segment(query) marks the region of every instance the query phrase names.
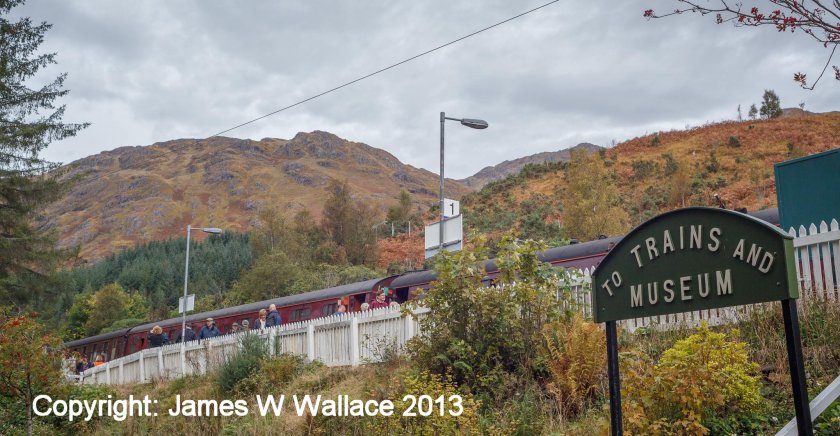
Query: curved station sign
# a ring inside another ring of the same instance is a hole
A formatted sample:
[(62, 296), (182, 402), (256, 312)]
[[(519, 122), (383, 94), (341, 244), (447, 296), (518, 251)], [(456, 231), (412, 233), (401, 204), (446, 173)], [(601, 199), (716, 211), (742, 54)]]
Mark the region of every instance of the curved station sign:
[(774, 226), (745, 214), (728, 210), (698, 207), (681, 209), (662, 214), (640, 225), (623, 238), (602, 261), (593, 274), (594, 322), (602, 322), (798, 298), (792, 238)]

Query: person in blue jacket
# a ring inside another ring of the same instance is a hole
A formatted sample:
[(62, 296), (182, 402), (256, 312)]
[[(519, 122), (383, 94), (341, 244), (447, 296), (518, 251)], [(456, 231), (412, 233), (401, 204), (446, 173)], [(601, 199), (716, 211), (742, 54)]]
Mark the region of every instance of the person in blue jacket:
[(199, 335), (199, 339), (204, 339), (209, 338), (216, 337), (220, 335), (220, 331), (216, 326), (214, 322), (213, 318), (207, 318), (205, 326), (201, 330)]
[(269, 307), (269, 313), (266, 320), (266, 327), (278, 326), (282, 324), (281, 316), (277, 310), (275, 304), (271, 304)]

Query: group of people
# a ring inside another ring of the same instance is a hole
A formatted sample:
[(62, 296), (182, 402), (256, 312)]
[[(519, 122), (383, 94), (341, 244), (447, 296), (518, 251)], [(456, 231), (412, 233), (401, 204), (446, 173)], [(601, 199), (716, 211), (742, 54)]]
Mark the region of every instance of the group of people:
[[(267, 309), (261, 309), (256, 320), (252, 324), (246, 319), (233, 323), (228, 333), (236, 333), (254, 330), (263, 330), (270, 327), (282, 325), (282, 318), (275, 304), (270, 304)], [(197, 340), (201, 340), (219, 336), (223, 334), (212, 317), (208, 317), (205, 321), (204, 325), (200, 327), (187, 324), (183, 335), (183, 341), (187, 342)], [(376, 290), (374, 300), (369, 303), (363, 303), (360, 307), (361, 311), (385, 308), (400, 305), (395, 301), (387, 302), (388, 288)], [(170, 344), (169, 338), (160, 325), (155, 325), (150, 331), (147, 338), (149, 348), (155, 348)], [(88, 362), (87, 358), (83, 356), (76, 364), (76, 372), (80, 373), (87, 369), (104, 363), (104, 355), (98, 354), (94, 362)], [(342, 314), (348, 311), (349, 298), (345, 297), (337, 301), (335, 314)], [(182, 343), (182, 335), (179, 331), (174, 343)], [(199, 333), (194, 332), (199, 329)]]
[[(230, 330), (226, 333), (237, 333), (246, 331), (263, 329), (274, 326), (278, 326), (282, 324), (282, 319), (277, 309), (275, 304), (271, 304), (267, 309), (260, 309), (258, 317), (252, 327), (248, 319), (238, 322), (234, 322)], [(198, 335), (191, 325), (186, 325), (184, 335), (183, 341), (187, 342), (195, 340), (201, 340), (220, 336), (223, 334), (212, 317), (208, 317), (205, 321), (205, 323), (199, 330), (197, 325), (195, 329), (199, 331)], [(153, 327), (148, 335), (148, 340), (149, 348), (159, 347), (170, 343), (168, 336), (159, 325)], [(178, 333), (175, 343), (182, 343), (181, 333)]]
[(105, 359), (102, 354), (98, 354), (93, 361), (89, 361), (87, 357), (83, 356), (79, 357), (76, 362), (75, 369), (76, 374), (79, 374), (90, 368), (101, 365), (105, 363)]

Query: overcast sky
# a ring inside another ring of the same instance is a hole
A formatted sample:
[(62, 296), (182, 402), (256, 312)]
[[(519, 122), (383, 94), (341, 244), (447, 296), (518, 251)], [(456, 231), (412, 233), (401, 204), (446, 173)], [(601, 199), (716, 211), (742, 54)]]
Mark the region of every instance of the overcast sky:
[[(759, 102), (764, 89), (775, 89), (785, 108), (805, 103), (805, 109), (818, 112), (840, 110), (840, 86), (829, 72), (814, 92), (801, 90), (791, 77), (797, 70), (816, 78), (829, 52), (801, 32), (781, 35), (771, 28), (737, 29), (694, 14), (649, 21), (642, 17), (644, 8), (672, 9), (677, 3), (594, 0), (589, 2), (560, 2), (330, 94), (224, 135), (241, 138), (291, 138), (299, 131), (323, 130), (388, 151), (406, 163), (438, 172), (439, 115), (487, 119), (491, 128), (479, 131), (448, 122), (446, 176), (460, 179), (504, 160), (589, 142), (605, 146), (648, 133), (735, 118), (739, 103), (745, 115), (750, 104)], [(42, 48), (58, 53), (58, 64), (47, 69), (48, 76), (68, 72), (65, 121), (87, 121), (93, 124), (76, 137), (50, 145), (44, 156), (65, 163), (105, 150), (181, 138), (202, 138), (311, 96), (540, 5), (548, 0), (398, 1), (251, 0), (109, 1), (32, 0), (14, 12), (54, 24)]]

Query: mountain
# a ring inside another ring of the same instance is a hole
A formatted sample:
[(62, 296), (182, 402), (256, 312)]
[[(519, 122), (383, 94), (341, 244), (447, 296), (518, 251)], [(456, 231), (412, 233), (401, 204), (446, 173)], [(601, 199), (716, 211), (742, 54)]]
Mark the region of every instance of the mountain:
[(480, 189), (488, 183), (517, 173), (524, 167), (529, 164), (539, 164), (550, 162), (568, 161), (570, 157), (570, 151), (580, 149), (590, 152), (596, 152), (604, 148), (590, 143), (582, 143), (570, 148), (552, 152), (544, 152), (508, 161), (507, 160), (494, 166), (489, 166), (484, 168), (472, 176), (458, 181), (474, 189)]
[[(688, 129), (654, 133), (624, 141), (600, 153), (610, 178), (620, 191), (620, 205), (631, 218), (626, 230), (661, 212), (684, 206), (718, 206), (713, 195), (718, 194), (729, 208), (745, 208), (752, 211), (776, 206), (774, 167), (775, 163), (840, 147), (840, 112), (812, 113), (796, 109), (785, 109), (782, 117), (766, 120), (728, 121)], [(568, 188), (567, 172), (563, 166), (544, 165), (506, 177), (462, 198), (461, 205), (467, 225), (466, 232), (474, 231), (494, 237), (510, 228), (518, 228), (524, 237), (557, 238), (576, 238), (574, 234), (567, 234), (563, 224)], [(819, 184), (819, 176), (815, 174), (813, 182)]]
[[(67, 180), (75, 179), (66, 195), (48, 208), (38, 222), (39, 227), (55, 230), (61, 247), (81, 246), (81, 258), (95, 259), (138, 243), (183, 236), (187, 225), (219, 227), (229, 231), (245, 232), (253, 226), (260, 208), (275, 207), (291, 215), (306, 207), (317, 219), (322, 212), (326, 187), (330, 179), (347, 180), (357, 199), (372, 203), (381, 209), (396, 203), (401, 189), (409, 191), (418, 207), (438, 201), (438, 175), (404, 164), (388, 152), (360, 143), (349, 141), (327, 132), (315, 131), (310, 133), (299, 133), (290, 140), (266, 138), (259, 141), (221, 137), (202, 139), (179, 139), (146, 146), (122, 147), (78, 160), (65, 167)], [(447, 195), (458, 198), (470, 189), (451, 179), (447, 184)]]

